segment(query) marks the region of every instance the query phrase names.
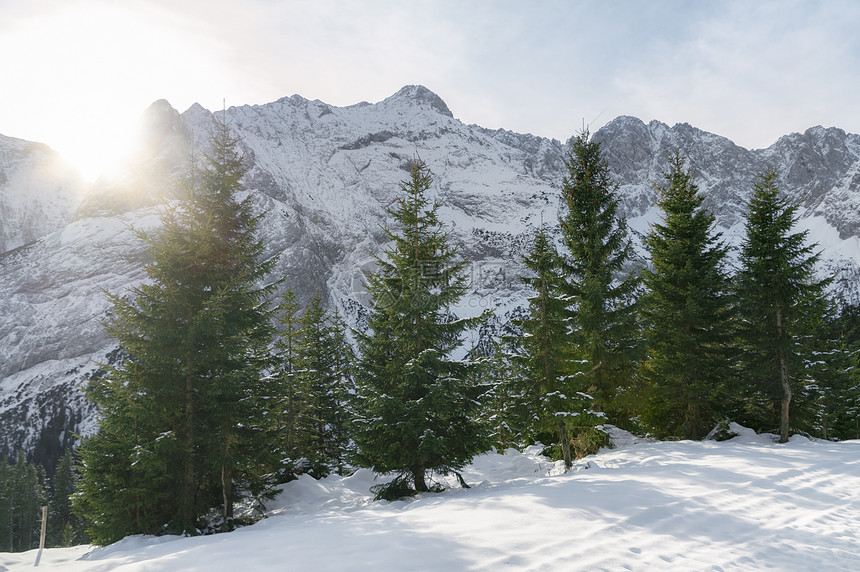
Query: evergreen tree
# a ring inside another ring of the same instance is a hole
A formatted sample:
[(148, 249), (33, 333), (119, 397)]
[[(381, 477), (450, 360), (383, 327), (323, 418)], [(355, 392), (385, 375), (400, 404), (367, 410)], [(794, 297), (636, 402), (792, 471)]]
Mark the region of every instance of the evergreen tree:
[(540, 422), (539, 413), (534, 407), (535, 397), (528, 394), (535, 386), (526, 382), (522, 364), (521, 331), (514, 335), (504, 336), (494, 342), (492, 355), (485, 362), (482, 369), (483, 383), (489, 387), (482, 399), (482, 421), (489, 429), (491, 439), (499, 449), (520, 448), (541, 439), (538, 435)]
[(310, 473), (317, 478), (327, 476), (330, 471), (329, 461), (333, 455), (330, 449), (327, 420), (332, 416), (336, 405), (331, 389), (333, 373), (330, 337), (326, 323), (327, 316), (318, 292), (311, 300), (300, 320), (301, 326), (301, 340), (298, 353), (299, 374), (307, 391), (306, 440), (304, 444), (305, 456), (310, 462)]
[(749, 376), (751, 393), (762, 424), (778, 423), (781, 443), (788, 441), (790, 426), (790, 405), (794, 396), (800, 393), (804, 379), (804, 362), (812, 358), (810, 315), (821, 311), (827, 281), (816, 281), (814, 273), (819, 256), (813, 253), (814, 245), (806, 245), (807, 232), (791, 232), (796, 222), (797, 205), (792, 205), (779, 195), (775, 172), (769, 171), (760, 176), (755, 185), (745, 225), (746, 231), (740, 258), (742, 266), (738, 276), (738, 288), (741, 322), (741, 332), (746, 352), (745, 369)]
[(448, 311), (465, 293), (464, 261), (457, 262), (437, 215), (440, 203), (430, 203), (426, 196), (432, 177), (424, 163), (417, 160), (412, 166), (410, 179), (401, 183), (402, 195), (388, 212), (400, 226), (397, 232), (385, 229), (391, 243), (377, 260), (378, 270), (366, 275), (372, 302), (368, 333), (356, 333), (361, 355), (356, 373), (357, 391), (353, 435), (359, 449), (358, 461), (380, 473), (398, 474), (394, 482), (377, 493), (381, 496), (390, 497), (427, 490), (426, 471), (448, 472), (460, 470), (485, 444), (484, 432), (475, 419), (477, 411), (476, 390), (467, 380), (470, 364), (450, 359), (451, 352), (461, 345), (461, 333), (477, 320), (453, 320)]
[(567, 209), (560, 222), (566, 252), (561, 259), (564, 279), (563, 292), (568, 300), (572, 342), (588, 362), (585, 381), (599, 411), (609, 411), (617, 422), (624, 422), (619, 393), (629, 389), (640, 345), (638, 338), (637, 306), (634, 300), (639, 281), (635, 275), (622, 276), (632, 256), (632, 246), (627, 234), (626, 223), (617, 213), (618, 202), (617, 185), (612, 182), (607, 162), (601, 156), (600, 144), (590, 138), (587, 130), (574, 139), (565, 162), (567, 173), (563, 180), (562, 195)]
[(304, 445), (305, 457), (309, 459), (311, 467), (310, 472), (317, 478), (326, 476), (333, 471), (344, 472), (348, 446), (344, 410), (348, 389), (348, 373), (349, 351), (345, 336), (345, 325), (338, 314), (333, 324), (323, 306), (321, 297), (317, 294), (312, 299), (301, 319), (300, 343), (298, 349), (299, 375), (302, 379), (302, 385), (307, 391), (306, 441)]
[(49, 505), (49, 514), (47, 532), (47, 543), (52, 546), (70, 546), (82, 543), (86, 540), (84, 525), (79, 516), (73, 512), (71, 496), (75, 493), (80, 476), (75, 466), (75, 460), (73, 451), (67, 451), (60, 459), (55, 474), (51, 481), (51, 491)]
[(732, 374), (730, 350), (733, 343), (729, 280), (724, 268), (727, 249), (716, 232), (714, 216), (702, 209), (703, 198), (684, 167), (684, 159), (677, 153), (670, 163), (661, 192), (659, 204), (663, 211), (663, 223), (654, 225), (645, 242), (651, 255), (652, 269), (642, 272), (647, 292), (643, 301), (646, 340), (648, 344), (648, 359), (644, 366), (645, 376), (650, 383), (651, 406), (646, 415), (657, 434), (693, 439), (702, 439), (718, 420), (728, 397), (727, 386)]
[(101, 409), (99, 433), (85, 443), (82, 451), (83, 473), (79, 503), (94, 541), (102, 545), (134, 533), (197, 532), (199, 517), (213, 507), (223, 506), (224, 529), (231, 527), (233, 501), (244, 491), (261, 495), (271, 484), (266, 476), (274, 463), (260, 405), (264, 393), (260, 373), (267, 366), (267, 348), (271, 339), (270, 312), (265, 308), (271, 287), (259, 287), (275, 261), (258, 262), (263, 253), (263, 242), (256, 237), (257, 218), (252, 214), (250, 199), (236, 201), (244, 168), (237, 141), (226, 123), (218, 122), (204, 168), (196, 174), (187, 200), (164, 209), (160, 230), (141, 234), (154, 261), (145, 268), (149, 281), (131, 290), (131, 299), (111, 294), (112, 316), (106, 327), (127, 357), (100, 380), (91, 383), (88, 394)]
[(858, 380), (854, 353), (857, 347), (859, 329), (857, 320), (856, 308), (847, 307), (840, 310), (828, 297), (824, 296), (810, 301), (811, 306), (806, 308), (804, 329), (806, 333), (797, 344), (804, 348), (807, 355), (802, 361), (800, 373), (800, 391), (792, 396), (791, 424), (800, 432), (817, 435), (825, 439), (851, 439), (857, 437), (859, 395), (857, 386)]
[(355, 392), (354, 370), (355, 357), (352, 346), (347, 337), (348, 327), (336, 308), (330, 319), (329, 332), (330, 330), (333, 374), (333, 384), (331, 389), (334, 404), (334, 408), (328, 421), (331, 433), (334, 468), (338, 475), (345, 475), (348, 469), (348, 461), (355, 456), (355, 448), (349, 432), (349, 425), (352, 414), (351, 408), (351, 397)]
[(10, 478), (10, 469), (5, 457), (0, 458), (0, 551), (13, 551), (12, 540), (12, 534), (11, 519), (13, 502), (10, 496), (9, 486)]
[(827, 388), (827, 400), (824, 406), (822, 429), (821, 433), (823, 438), (849, 439), (860, 439), (860, 305), (849, 305), (841, 308), (836, 318), (830, 322), (828, 336), (834, 357), (826, 362), (830, 365)]
[(581, 359), (576, 359), (576, 348), (571, 343), (568, 313), (568, 300), (560, 292), (564, 282), (559, 272), (560, 262), (555, 248), (541, 227), (536, 235), (531, 252), (522, 261), (533, 274), (521, 278), (535, 293), (529, 300), (528, 316), (518, 322), (524, 333), (518, 360), (522, 365), (524, 374), (520, 379), (524, 383), (521, 394), (541, 425), (536, 432), (554, 431), (567, 469), (572, 465), (570, 426), (574, 424), (579, 429), (591, 430), (595, 423), (587, 423), (586, 418), (592, 416), (590, 399), (581, 383), (584, 379)]
[(12, 552), (26, 551), (38, 547), (40, 533), (42, 512), (41, 507), (45, 505), (47, 500), (47, 493), (44, 468), (26, 461), (23, 453), (19, 453), (15, 463), (8, 463), (5, 458), (0, 461), (0, 550)]
[(299, 308), (294, 291), (289, 287), (285, 292), (279, 306), (277, 319), (279, 332), (275, 344), (277, 354), (276, 367), (274, 375), (276, 390), (275, 411), (272, 416), (274, 432), (279, 436), (279, 448), (282, 452), (282, 465), (284, 469), (280, 479), (285, 482), (309, 470), (308, 461), (304, 456), (307, 442), (308, 391), (305, 385), (306, 378), (299, 374), (300, 367), (301, 323)]

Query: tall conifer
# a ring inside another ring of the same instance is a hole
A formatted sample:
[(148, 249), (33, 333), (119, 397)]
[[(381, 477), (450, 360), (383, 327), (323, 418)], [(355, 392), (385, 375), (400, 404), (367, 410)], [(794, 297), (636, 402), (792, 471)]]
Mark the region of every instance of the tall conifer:
[(196, 532), (199, 518), (212, 507), (223, 507), (224, 527), (229, 529), (233, 503), (243, 489), (259, 494), (269, 486), (267, 475), (273, 462), (259, 405), (262, 398), (261, 371), (268, 367), (267, 347), (271, 339), (270, 315), (266, 307), (271, 287), (259, 286), (275, 261), (261, 262), (263, 243), (256, 235), (257, 219), (252, 213), (250, 198), (240, 202), (235, 197), (245, 170), (237, 141), (226, 123), (218, 121), (202, 171), (197, 172), (187, 200), (165, 207), (160, 230), (141, 234), (154, 261), (146, 267), (148, 281), (132, 289), (130, 297), (109, 296), (114, 306), (107, 330), (118, 342), (126, 359), (89, 387), (89, 395), (101, 409), (100, 432), (84, 445), (81, 504), (95, 542), (104, 544), (133, 533)]
[(751, 393), (764, 417), (761, 422), (765, 429), (772, 423), (779, 426), (780, 442), (788, 441), (790, 427), (790, 407), (793, 397), (800, 391), (805, 374), (804, 364), (812, 355), (809, 312), (821, 311), (827, 281), (817, 281), (814, 274), (819, 255), (814, 252), (814, 245), (807, 244), (807, 231), (793, 232), (798, 207), (779, 195), (776, 172), (766, 171), (754, 185), (754, 194), (750, 202), (745, 226), (746, 234), (740, 255), (741, 267), (738, 277), (738, 288), (741, 322), (741, 332), (746, 352), (744, 369), (748, 373)]
[(584, 397), (586, 388), (583, 384), (582, 360), (576, 359), (578, 350), (571, 342), (568, 312), (568, 299), (560, 292), (564, 283), (560, 273), (560, 261), (554, 245), (550, 241), (543, 228), (537, 232), (531, 252), (522, 260), (533, 275), (522, 277), (522, 281), (532, 288), (534, 294), (529, 300), (528, 315), (517, 323), (523, 330), (524, 335), (520, 344), (521, 352), (517, 360), (522, 364), (521, 395), (540, 424), (535, 432), (554, 432), (566, 467), (570, 469), (572, 462), (570, 426), (574, 424), (580, 429), (590, 411), (590, 398)]
[(277, 358), (273, 375), (275, 391), (271, 421), (271, 425), (278, 438), (278, 448), (281, 452), (283, 469), (281, 480), (287, 480), (308, 470), (308, 461), (304, 456), (305, 446), (307, 439), (308, 392), (305, 386), (306, 378), (300, 375), (301, 316), (295, 294), (292, 288), (287, 288), (279, 305), (277, 317), (278, 333), (275, 342)]
[(562, 255), (562, 265), (565, 282), (563, 292), (568, 300), (572, 342), (588, 361), (586, 379), (597, 409), (612, 412), (619, 392), (630, 385), (639, 346), (637, 316), (638, 310), (634, 300), (639, 281), (626, 265), (631, 262), (632, 250), (625, 221), (617, 212), (618, 206), (617, 185), (612, 181), (607, 162), (602, 158), (600, 145), (585, 131), (573, 140), (565, 163), (567, 171), (562, 183), (562, 195), (566, 209), (560, 224), (566, 251)]
[(38, 547), (40, 535), (42, 507), (47, 502), (47, 492), (44, 467), (26, 461), (23, 452), (19, 452), (15, 463), (10, 463), (4, 458), (0, 460), (0, 551), (16, 552), (29, 550)]
[(729, 282), (725, 269), (726, 248), (715, 229), (714, 215), (702, 209), (703, 198), (685, 168), (684, 159), (677, 153), (673, 158), (661, 189), (659, 205), (663, 211), (663, 222), (654, 225), (646, 240), (653, 267), (643, 273), (647, 293), (643, 301), (648, 357), (644, 367), (645, 376), (650, 383), (651, 405), (647, 413), (648, 420), (658, 434), (697, 439), (704, 437), (717, 421), (727, 397), (727, 385), (732, 375), (730, 349), (733, 342)]
[(426, 195), (431, 185), (431, 174), (423, 162), (417, 160), (412, 166), (410, 178), (401, 184), (401, 193), (394, 207), (387, 210), (399, 227), (395, 230), (385, 229), (391, 243), (377, 259), (379, 269), (366, 275), (372, 306), (368, 333), (357, 333), (360, 357), (356, 374), (357, 388), (353, 434), (358, 447), (358, 460), (378, 472), (398, 475), (393, 484), (378, 492), (384, 497), (429, 490), (426, 481), (427, 471), (448, 472), (460, 469), (485, 445), (483, 431), (475, 419), (477, 404), (474, 387), (467, 381), (469, 364), (451, 359), (451, 353), (461, 345), (460, 334), (476, 320), (452, 320), (449, 310), (465, 293), (465, 262), (456, 260), (438, 216), (439, 203), (431, 203)]
[(355, 457), (355, 447), (349, 431), (350, 419), (354, 413), (351, 408), (355, 387), (354, 373), (356, 360), (353, 348), (347, 336), (349, 329), (339, 312), (336, 308), (329, 321), (329, 332), (331, 344), (332, 385), (331, 390), (334, 407), (328, 420), (330, 429), (333, 469), (340, 475), (346, 474), (350, 461)]
[(75, 456), (73, 451), (67, 451), (60, 459), (54, 475), (51, 481), (52, 487), (49, 503), (49, 514), (47, 532), (49, 544), (55, 546), (69, 546), (82, 543), (85, 539), (84, 530), (84, 525), (79, 516), (72, 511), (71, 497), (75, 493), (80, 476), (75, 466)]
[(345, 336), (345, 326), (339, 315), (332, 318), (323, 306), (321, 297), (318, 293), (311, 300), (301, 319), (301, 327), (297, 361), (299, 369), (297, 373), (302, 386), (307, 393), (303, 429), (305, 439), (303, 445), (304, 457), (310, 461), (310, 472), (316, 477), (322, 477), (336, 471), (342, 474), (345, 469), (348, 452), (348, 437), (346, 429), (346, 404), (350, 387), (349, 373), (350, 351)]

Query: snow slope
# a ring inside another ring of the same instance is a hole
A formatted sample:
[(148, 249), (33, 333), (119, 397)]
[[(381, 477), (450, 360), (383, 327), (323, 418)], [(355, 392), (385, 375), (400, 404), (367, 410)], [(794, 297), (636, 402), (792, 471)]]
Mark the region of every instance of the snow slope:
[[(734, 427), (741, 435), (729, 441), (638, 442), (628, 436), (626, 444), (579, 461), (567, 475), (532, 448), (523, 453), (512, 451), (479, 455), (463, 474), (472, 489), (453, 488), (441, 494), (424, 494), (410, 501), (372, 502), (368, 489), (374, 482), (370, 471), (360, 471), (349, 478), (331, 477), (318, 482), (306, 476), (285, 486), (266, 520), (228, 534), (203, 537), (131, 537), (105, 548), (82, 547), (44, 550), (40, 566), (60, 571), (367, 570), (704, 570), (857, 570), (860, 565), (860, 544), (856, 524), (860, 519), (860, 441), (833, 443), (795, 436), (785, 445), (776, 444), (773, 437)], [(0, 554), (0, 571), (32, 569), (38, 550), (19, 554)]]

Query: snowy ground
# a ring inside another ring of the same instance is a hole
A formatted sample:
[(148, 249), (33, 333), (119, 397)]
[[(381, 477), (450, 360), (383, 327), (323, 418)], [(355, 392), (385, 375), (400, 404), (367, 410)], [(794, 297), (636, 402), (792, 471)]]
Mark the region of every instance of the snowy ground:
[[(534, 450), (480, 455), (463, 474), (472, 489), (457, 489), (392, 503), (371, 501), (368, 489), (374, 483), (372, 474), (363, 470), (349, 478), (301, 479), (288, 485), (273, 507), (271, 518), (229, 534), (190, 538), (166, 537), (132, 537), (105, 548), (82, 547), (44, 550), (39, 567), (60, 571), (366, 570), (636, 570), (860, 570), (860, 441), (832, 443), (795, 437), (786, 445), (775, 444), (771, 437), (742, 430), (742, 435), (726, 442), (638, 442), (628, 438), (621, 446), (582, 460), (567, 475)], [(0, 554), (0, 572), (33, 568), (38, 550), (17, 554)]]

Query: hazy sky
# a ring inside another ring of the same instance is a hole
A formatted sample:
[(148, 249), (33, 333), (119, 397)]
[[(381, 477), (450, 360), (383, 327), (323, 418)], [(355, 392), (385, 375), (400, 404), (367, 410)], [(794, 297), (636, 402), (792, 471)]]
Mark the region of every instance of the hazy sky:
[(620, 114), (669, 123), (684, 122), (729, 138), (748, 148), (768, 147), (781, 135), (820, 124), (860, 132), (860, 0), (793, 1), (597, 0), (590, 1), (468, 0), (384, 1), (286, 0), (0, 0), (0, 134), (49, 143), (94, 176), (123, 147), (144, 108), (162, 97), (182, 112), (196, 101), (210, 109), (233, 105), (266, 103), (295, 93), (339, 106), (384, 99), (406, 84), (421, 84), (438, 93), (461, 121), (566, 140), (586, 123), (594, 130)]

